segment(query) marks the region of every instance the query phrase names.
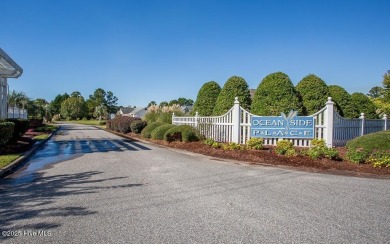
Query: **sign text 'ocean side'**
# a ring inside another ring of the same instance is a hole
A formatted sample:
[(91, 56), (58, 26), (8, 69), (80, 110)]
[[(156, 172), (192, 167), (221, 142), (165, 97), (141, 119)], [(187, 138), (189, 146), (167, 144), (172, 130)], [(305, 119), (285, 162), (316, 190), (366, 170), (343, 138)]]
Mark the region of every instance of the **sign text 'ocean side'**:
[(287, 116), (283, 113), (281, 113), (281, 116), (252, 116), (251, 121), (251, 137), (272, 138), (283, 138), (296, 139), (300, 138), (305, 139), (314, 139), (314, 117), (298, 116), (296, 111), (291, 111)]

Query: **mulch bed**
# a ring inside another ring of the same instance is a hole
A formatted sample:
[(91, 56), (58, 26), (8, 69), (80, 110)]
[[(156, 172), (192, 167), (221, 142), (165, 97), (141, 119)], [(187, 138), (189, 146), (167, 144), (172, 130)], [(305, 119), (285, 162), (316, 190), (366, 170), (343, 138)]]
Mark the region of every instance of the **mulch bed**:
[(46, 134), (43, 132), (34, 132), (34, 130), (33, 129), (29, 129), (24, 135), (16, 140), (12, 140), (5, 145), (5, 146), (0, 148), (0, 155), (13, 154), (22, 153), (28, 151), (33, 145), (37, 141), (33, 139), (34, 137), (42, 134)]
[[(262, 150), (230, 150), (216, 149), (206, 145), (201, 142), (193, 142), (189, 143), (179, 142), (173, 142), (169, 143), (165, 141), (153, 140), (146, 140), (137, 134), (130, 133), (125, 136), (134, 139), (138, 139), (151, 142), (155, 144), (162, 145), (169, 147), (188, 151), (222, 159), (231, 159), (243, 162), (246, 162), (252, 165), (282, 166), (305, 171), (327, 173), (345, 175), (370, 177), (381, 178), (390, 178), (390, 168), (375, 168), (371, 165), (367, 164), (356, 164), (345, 160), (335, 161), (327, 159), (320, 159), (314, 160), (304, 156), (300, 156), (290, 157), (277, 155), (273, 150), (273, 147), (267, 147)], [(345, 148), (338, 148), (341, 156), (345, 155)]]

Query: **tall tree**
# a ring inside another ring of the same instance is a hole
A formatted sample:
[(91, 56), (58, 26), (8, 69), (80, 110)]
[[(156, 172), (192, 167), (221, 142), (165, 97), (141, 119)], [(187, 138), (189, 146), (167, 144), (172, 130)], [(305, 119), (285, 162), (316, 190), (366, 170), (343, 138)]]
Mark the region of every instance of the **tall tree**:
[(55, 114), (60, 114), (61, 110), (61, 106), (62, 102), (69, 98), (70, 96), (66, 93), (62, 94), (64, 95), (58, 94), (55, 98), (51, 103), (52, 113)]
[(95, 108), (102, 105), (106, 107), (108, 113), (115, 113), (117, 110), (117, 97), (110, 91), (106, 92), (105, 90), (101, 88), (97, 88), (92, 95), (90, 95), (88, 100), (86, 102), (88, 109), (89, 116), (92, 117), (94, 116)]
[(83, 97), (82, 96), (76, 97), (72, 97), (71, 95), (71, 97), (67, 99), (62, 103), (61, 108), (61, 115), (66, 118), (69, 118), (73, 120), (80, 119), (84, 117), (87, 113), (87, 110), (85, 101)]
[(156, 101), (153, 101), (149, 102), (148, 106), (146, 107), (148, 107), (152, 106), (157, 105)]
[(366, 95), (369, 96), (371, 98), (377, 98), (382, 97), (384, 90), (383, 88), (379, 86), (374, 86), (376, 87), (371, 88), (368, 94)]
[(390, 102), (390, 70), (388, 70), (383, 76), (383, 82), (382, 82), (384, 90), (383, 93), (385, 102)]

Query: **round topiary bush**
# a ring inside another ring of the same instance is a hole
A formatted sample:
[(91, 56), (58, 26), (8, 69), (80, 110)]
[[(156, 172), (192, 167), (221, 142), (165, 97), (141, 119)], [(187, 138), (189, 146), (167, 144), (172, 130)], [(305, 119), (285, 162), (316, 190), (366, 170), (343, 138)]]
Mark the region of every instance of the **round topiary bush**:
[(151, 134), (154, 129), (164, 124), (165, 123), (159, 122), (154, 122), (149, 124), (141, 131), (141, 133), (142, 137), (147, 138), (151, 138)]
[(198, 93), (197, 98), (194, 104), (193, 111), (194, 115), (197, 111), (199, 115), (204, 116), (208, 116), (212, 115), (216, 102), (217, 99), (221, 91), (221, 86), (220, 88), (219, 84), (214, 81), (210, 81), (210, 82), (205, 83), (200, 89)]
[(221, 91), (216, 101), (216, 104), (213, 111), (213, 115), (222, 115), (231, 109), (232, 106), (234, 105), (235, 97), (238, 97), (240, 102), (240, 106), (244, 108), (249, 110), (251, 105), (251, 98), (250, 93), (247, 82), (241, 77), (237, 76), (231, 76), (227, 81)]
[(347, 157), (350, 161), (358, 163), (362, 163), (366, 162), (369, 157), (375, 154), (384, 152), (385, 154), (390, 155), (390, 131), (383, 131), (379, 132), (373, 133), (358, 137), (354, 139), (349, 141), (346, 145), (347, 151)]
[(298, 111), (298, 113), (302, 113), (302, 104), (300, 100), (296, 90), (289, 77), (285, 74), (281, 72), (277, 72), (268, 75), (263, 79), (257, 88), (254, 95), (251, 107), (251, 113), (258, 115), (270, 116), (274, 116), (278, 115), (282, 112), (287, 114), (292, 110)]
[(347, 118), (353, 118), (354, 112), (353, 114), (353, 110), (351, 96), (345, 89), (340, 86), (335, 85), (331, 85), (327, 88), (329, 89), (329, 93), (335, 103), (336, 107), (337, 110), (340, 115)]
[(164, 140), (164, 136), (166, 132), (170, 129), (176, 125), (169, 124), (165, 124), (160, 126), (159, 126), (152, 131), (151, 134), (151, 138), (157, 140)]
[(296, 89), (301, 97), (303, 105), (303, 115), (310, 115), (315, 113), (324, 107), (328, 97), (329, 97), (329, 91), (328, 87), (325, 82), (314, 74), (310, 74), (305, 77), (300, 81), (296, 87)]
[(178, 126), (175, 126), (170, 129), (166, 132), (164, 136), (164, 140), (171, 142), (172, 141), (180, 141), (187, 142), (198, 141), (200, 140), (200, 136), (198, 131), (193, 127), (188, 125), (182, 125)]
[(357, 118), (360, 117), (361, 113), (365, 113), (365, 118), (370, 119), (376, 119), (379, 117), (376, 113), (376, 108), (374, 104), (365, 94), (356, 92), (351, 95), (351, 99), (352, 107), (354, 108), (354, 112), (353, 117)]
[(133, 121), (130, 126), (132, 132), (137, 134), (141, 133), (142, 130), (147, 126), (147, 122), (145, 121), (139, 120), (135, 120), (137, 121)]

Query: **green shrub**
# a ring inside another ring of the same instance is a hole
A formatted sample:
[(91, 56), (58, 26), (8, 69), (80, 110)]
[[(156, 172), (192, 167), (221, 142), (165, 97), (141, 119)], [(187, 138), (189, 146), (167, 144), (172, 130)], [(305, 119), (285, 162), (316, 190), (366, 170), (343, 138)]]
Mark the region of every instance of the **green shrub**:
[(202, 138), (201, 137), (196, 129), (191, 126), (187, 125), (182, 125), (178, 126), (175, 126), (170, 129), (166, 132), (164, 136), (164, 140), (171, 142), (172, 141), (180, 141), (187, 142), (198, 141)]
[(151, 134), (154, 129), (164, 124), (165, 123), (159, 122), (154, 122), (149, 124), (141, 131), (141, 133), (142, 137), (147, 138), (151, 138)]
[(247, 82), (241, 77), (235, 76), (231, 76), (227, 81), (223, 87), (218, 97), (213, 111), (213, 115), (222, 115), (231, 109), (234, 104), (235, 98), (237, 96), (240, 102), (240, 106), (246, 109), (250, 109), (251, 103), (251, 98), (250, 93)]
[(193, 116), (197, 111), (199, 115), (204, 116), (208, 116), (212, 115), (216, 102), (217, 98), (221, 91), (221, 86), (220, 88), (219, 84), (214, 81), (210, 81), (210, 82), (205, 83), (200, 89), (198, 93), (197, 98), (194, 104), (193, 111)]
[(241, 145), (237, 143), (231, 142), (227, 143), (222, 144), (222, 148), (225, 150), (242, 150), (246, 149), (246, 146), (245, 145)]
[(382, 132), (371, 133), (354, 139), (349, 141), (346, 145), (347, 151), (346, 157), (351, 161), (357, 163), (363, 163), (367, 162), (369, 158), (383, 152), (386, 155), (390, 155), (389, 148), (390, 150), (390, 131), (380, 131)]
[(29, 129), (30, 125), (30, 124), (29, 120), (25, 119), (8, 119), (5, 121), (14, 123), (14, 129), (13, 138), (15, 139), (20, 137), (24, 135), (27, 130)]
[(203, 141), (203, 143), (209, 146), (211, 146), (216, 142), (213, 140), (214, 139), (208, 138), (207, 139)]
[(279, 140), (277, 143), (275, 150), (276, 153), (280, 155), (290, 155), (295, 154), (295, 150), (293, 146), (293, 143), (287, 140)]
[[(157, 122), (161, 122), (165, 124), (172, 124), (172, 113), (170, 112), (162, 112), (158, 114)], [(179, 116), (179, 114), (175, 113), (175, 115)]]
[(376, 119), (379, 117), (376, 113), (376, 108), (374, 104), (365, 94), (356, 92), (351, 95), (352, 106), (354, 109), (353, 117), (357, 118), (360, 117), (360, 114), (363, 113), (365, 114), (365, 118), (370, 119)]
[(147, 126), (147, 122), (145, 121), (139, 120), (135, 120), (137, 121), (133, 121), (130, 126), (132, 132), (137, 134), (141, 133), (142, 130)]
[(12, 137), (14, 132), (14, 123), (10, 122), (0, 122), (0, 146), (2, 146), (6, 144)]
[(247, 147), (250, 149), (261, 150), (263, 147), (264, 139), (262, 138), (252, 138), (247, 141)]
[(310, 158), (314, 159), (323, 158), (327, 158), (333, 160), (335, 160), (339, 158), (339, 153), (336, 149), (327, 147), (324, 140), (320, 139), (314, 139), (311, 141), (311, 145), (310, 148), (307, 153)]
[(310, 74), (302, 79), (297, 85), (296, 89), (302, 98), (303, 106), (303, 115), (309, 115), (315, 113), (324, 107), (328, 97), (329, 97), (329, 91), (328, 87), (324, 81), (318, 77), (313, 74)]
[(141, 119), (136, 117), (122, 116), (117, 116), (108, 123), (106, 124), (110, 126), (109, 129), (125, 134), (131, 132), (131, 128), (130, 127), (132, 122), (135, 121), (139, 120)]
[(210, 146), (212, 147), (218, 149), (216, 148), (221, 148), (221, 143), (217, 142), (212, 142), (214, 143)]
[(346, 118), (353, 118), (354, 114), (352, 104), (351, 96), (345, 89), (340, 86), (335, 85), (331, 85), (328, 87), (330, 95), (335, 103), (336, 109), (340, 115)]
[(170, 129), (176, 125), (168, 124), (164, 124), (154, 129), (151, 133), (151, 138), (157, 140), (164, 140), (164, 136), (166, 132)]
[(288, 113), (292, 110), (298, 111), (298, 113), (302, 113), (302, 104), (300, 100), (297, 92), (289, 77), (285, 74), (281, 72), (277, 72), (266, 76), (261, 82), (257, 88), (254, 95), (251, 107), (251, 113), (258, 115), (273, 116), (278, 116), (281, 112)]

